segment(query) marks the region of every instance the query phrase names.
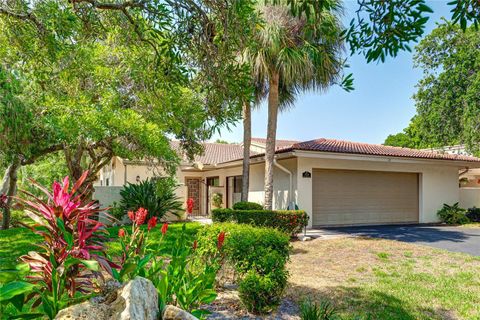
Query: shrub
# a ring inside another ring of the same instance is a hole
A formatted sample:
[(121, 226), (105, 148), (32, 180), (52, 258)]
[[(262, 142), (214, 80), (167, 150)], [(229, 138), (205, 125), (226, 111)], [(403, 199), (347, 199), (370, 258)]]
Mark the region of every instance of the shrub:
[(156, 179), (148, 179), (137, 184), (128, 183), (120, 192), (122, 198), (120, 203), (121, 207), (125, 212), (137, 209), (141, 207), (146, 209), (149, 213), (148, 218), (155, 216), (161, 219), (168, 213), (169, 213), (179, 216), (183, 205), (175, 193), (176, 186), (175, 181), (171, 178), (160, 178)]
[(480, 208), (473, 207), (468, 209), (467, 212), (466, 216), (468, 217), (470, 221), (475, 222), (480, 222)]
[(249, 312), (260, 314), (265, 314), (270, 312), (276, 308), (280, 304), (282, 295), (287, 283), (287, 274), (281, 270), (275, 269), (265, 275), (260, 274), (254, 270), (251, 270), (247, 272), (239, 284), (239, 295), (243, 304)]
[(232, 223), (218, 223), (206, 227), (199, 230), (198, 235), (199, 249), (201, 253), (216, 251), (216, 243), (210, 239), (215, 239), (219, 232), (225, 231), (227, 234), (224, 245), (225, 258), (234, 268), (239, 274), (243, 274), (252, 269), (254, 269), (263, 274), (267, 273), (274, 268), (279, 268), (285, 265), (289, 258), (290, 246), (289, 237), (282, 232), (268, 228), (264, 228)]
[[(34, 184), (48, 197), (45, 202), (27, 191), (23, 192), (31, 199), (27, 200), (20, 199), (26, 206), (25, 213), (37, 224), (30, 228), (37, 234), (43, 237), (44, 241), (39, 247), (40, 251), (31, 251), (19, 259), (25, 264), (18, 266), (16, 272), (8, 271), (0, 272), (0, 279), (10, 281), (0, 288), (0, 303), (6, 303), (10, 302), (21, 312), (23, 304), (32, 301), (31, 308), (46, 315), (49, 319), (53, 319), (60, 310), (73, 302), (78, 302), (89, 297), (96, 287), (94, 283), (96, 278), (101, 276), (99, 268), (103, 267), (105, 271), (111, 272), (111, 267), (116, 266), (105, 258), (103, 242), (107, 231), (103, 229), (104, 225), (92, 218), (102, 211), (95, 202), (91, 202), (82, 195), (83, 185), (88, 172), (85, 172), (70, 190), (68, 177), (64, 178), (63, 183), (53, 182), (53, 193), (40, 185)], [(30, 313), (30, 317), (43, 317), (38, 313)], [(85, 295), (78, 296), (77, 291)]]
[(213, 206), (217, 208), (221, 208), (223, 203), (223, 195), (220, 193), (214, 193), (212, 197), (212, 202)]
[(437, 213), (442, 222), (446, 223), (447, 224), (461, 224), (468, 223), (469, 221), (468, 217), (466, 215), (466, 210), (462, 208), (459, 207), (459, 203), (458, 202), (452, 205), (444, 204), (442, 209), (440, 209)]
[(233, 207), (234, 210), (261, 210), (263, 209), (262, 205), (261, 205), (257, 203), (244, 201), (241, 201), (234, 204)]
[(216, 223), (200, 230), (198, 236), (199, 246), (198, 250), (200, 254), (209, 254), (215, 250), (216, 244), (213, 240), (220, 231), (226, 231), (226, 236), (223, 249), (225, 256), (225, 262), (236, 271), (239, 282), (239, 291), (242, 302), (249, 311), (257, 313), (265, 313), (271, 311), (278, 305), (287, 282), (288, 273), (285, 266), (289, 258), (290, 247), (288, 235), (276, 230), (269, 228), (230, 223)]
[(338, 314), (335, 308), (330, 302), (324, 300), (319, 303), (314, 303), (311, 299), (307, 299), (301, 302), (300, 308), (301, 320), (333, 320), (340, 319)]
[(288, 234), (293, 235), (300, 232), (308, 223), (309, 218), (305, 211), (301, 210), (243, 210), (221, 209), (214, 209), (212, 212), (212, 220), (215, 222), (226, 222), (228, 221), (265, 227), (270, 227), (278, 229)]

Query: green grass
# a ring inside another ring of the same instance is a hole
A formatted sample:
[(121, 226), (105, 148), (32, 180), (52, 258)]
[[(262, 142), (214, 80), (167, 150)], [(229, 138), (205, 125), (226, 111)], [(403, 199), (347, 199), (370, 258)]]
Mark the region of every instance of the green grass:
[(293, 246), (299, 253), (293, 255), (289, 268), (291, 285), (288, 294), (294, 299), (301, 299), (305, 297), (313, 297), (318, 301), (326, 300), (332, 302), (337, 308), (343, 320), (372, 319), (407, 320), (454, 319), (480, 319), (480, 257), (394, 241), (373, 239), (347, 239), (315, 241), (308, 243), (295, 242)]
[[(14, 228), (6, 230), (0, 230), (0, 270), (11, 267), (17, 263), (17, 258), (33, 250), (37, 250), (36, 244), (38, 244), (43, 240), (40, 236), (35, 234), (27, 228)], [(183, 223), (171, 223), (160, 249), (160, 253), (164, 253), (170, 251), (174, 242), (179, 235), (182, 229)], [(108, 254), (114, 256), (119, 254), (121, 249), (118, 239), (118, 231), (121, 227), (112, 227), (107, 229), (110, 232), (111, 242), (107, 243), (108, 250), (107, 251)], [(161, 238), (161, 223), (156, 228), (152, 229), (149, 239), (154, 246)], [(193, 244), (193, 239), (201, 225), (198, 223), (186, 223), (186, 230), (187, 234), (191, 235)], [(130, 231), (131, 226), (124, 226), (126, 230)], [(146, 228), (145, 224), (142, 228)]]

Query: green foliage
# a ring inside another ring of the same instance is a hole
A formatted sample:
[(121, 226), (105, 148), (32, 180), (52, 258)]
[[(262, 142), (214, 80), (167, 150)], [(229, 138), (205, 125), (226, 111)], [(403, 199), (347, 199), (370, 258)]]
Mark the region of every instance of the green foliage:
[(126, 212), (118, 203), (114, 201), (111, 207), (109, 208), (108, 213), (110, 215), (114, 218), (119, 221), (121, 221), (124, 216), (125, 216)]
[(175, 193), (176, 185), (175, 181), (171, 178), (160, 178), (156, 179), (149, 179), (136, 183), (129, 183), (119, 192), (122, 198), (120, 204), (123, 211), (131, 211), (141, 207), (147, 209), (150, 217), (155, 216), (161, 219), (168, 213), (179, 216), (181, 210), (183, 205)]
[(435, 146), (455, 145), (463, 142), (471, 152), (476, 154), (480, 152), (480, 134), (478, 128), (480, 121), (478, 117), (480, 110), (480, 101), (478, 93), (480, 89), (480, 74), (478, 66), (478, 48), (480, 44), (480, 32), (471, 27), (464, 31), (459, 27), (446, 22), (436, 28), (420, 42), (416, 49), (414, 60), (415, 65), (423, 70), (423, 77), (417, 85), (418, 91), (414, 96), (417, 112), (416, 123), (421, 139), (430, 145)]
[(243, 304), (249, 312), (260, 314), (267, 314), (276, 308), (281, 302), (282, 295), (287, 283), (287, 274), (281, 270), (276, 269), (265, 275), (260, 274), (254, 270), (251, 270), (247, 272), (241, 281), (238, 289), (240, 298)]
[(304, 300), (303, 300), (300, 306), (301, 320), (341, 320), (336, 310), (329, 301), (323, 300), (319, 303), (314, 302), (309, 298)]
[(212, 205), (217, 208), (221, 208), (223, 203), (223, 195), (220, 193), (214, 193), (212, 197)]
[(472, 222), (480, 222), (480, 208), (473, 207), (468, 209), (466, 215), (468, 219)]
[(241, 201), (234, 204), (233, 207), (234, 210), (261, 210), (263, 209), (262, 205), (261, 205), (257, 203), (245, 201)]
[(265, 313), (274, 309), (278, 304), (287, 282), (288, 273), (285, 266), (289, 258), (290, 246), (288, 236), (279, 231), (268, 228), (263, 228), (247, 225), (227, 223), (215, 223), (199, 231), (198, 238), (198, 252), (203, 255), (215, 252), (217, 244), (213, 239), (222, 231), (226, 233), (223, 251), (225, 262), (235, 270), (239, 280), (239, 291), (242, 302), (249, 311), (259, 313)]
[(464, 209), (459, 207), (459, 203), (458, 202), (452, 205), (444, 204), (442, 208), (437, 213), (437, 214), (443, 223), (456, 225), (457, 224), (464, 224), (469, 222), (470, 221), (466, 214), (467, 211)]
[(225, 255), (225, 259), (230, 263), (239, 274), (244, 274), (252, 268), (261, 274), (265, 274), (274, 269), (283, 269), (283, 267), (289, 259), (290, 245), (288, 236), (279, 231), (268, 228), (263, 228), (246, 225), (230, 223), (218, 223), (206, 227), (200, 230), (198, 234), (198, 250), (201, 252), (215, 252), (217, 243), (213, 241), (221, 231), (225, 231), (227, 235), (225, 239), (223, 251)]
[(306, 212), (302, 210), (245, 210), (223, 209), (214, 209), (212, 212), (212, 222), (225, 222), (230, 221), (245, 224), (250, 224), (255, 226), (270, 227), (278, 229), (290, 235), (294, 235), (300, 232), (308, 223), (309, 218)]

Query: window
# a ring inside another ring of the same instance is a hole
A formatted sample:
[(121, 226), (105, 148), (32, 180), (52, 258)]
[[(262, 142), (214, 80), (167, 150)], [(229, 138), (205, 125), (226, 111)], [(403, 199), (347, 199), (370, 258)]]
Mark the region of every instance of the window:
[(214, 177), (207, 177), (206, 182), (207, 186), (211, 186), (218, 187), (220, 186), (220, 180), (218, 176)]

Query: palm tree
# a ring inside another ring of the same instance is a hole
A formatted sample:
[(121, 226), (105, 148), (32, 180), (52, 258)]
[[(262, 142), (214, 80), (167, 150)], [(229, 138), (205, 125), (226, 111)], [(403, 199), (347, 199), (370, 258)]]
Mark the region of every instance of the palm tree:
[(267, 95), (268, 111), (268, 117), (265, 160), (265, 194), (264, 207), (272, 210), (273, 194), (273, 164), (274, 160), (278, 113), (281, 106), (291, 104), (298, 93), (307, 90), (313, 90), (324, 91), (341, 80), (344, 62), (342, 58), (343, 50), (342, 30), (339, 17), (342, 10), (339, 0), (326, 1), (326, 6), (312, 10), (308, 16), (304, 14), (297, 16), (293, 15), (290, 7), (283, 4), (275, 5), (266, 5), (258, 7), (265, 24), (258, 30), (254, 44), (245, 51), (244, 58), (249, 61), (252, 67), (254, 76), (254, 82), (260, 85), (262, 91)]

